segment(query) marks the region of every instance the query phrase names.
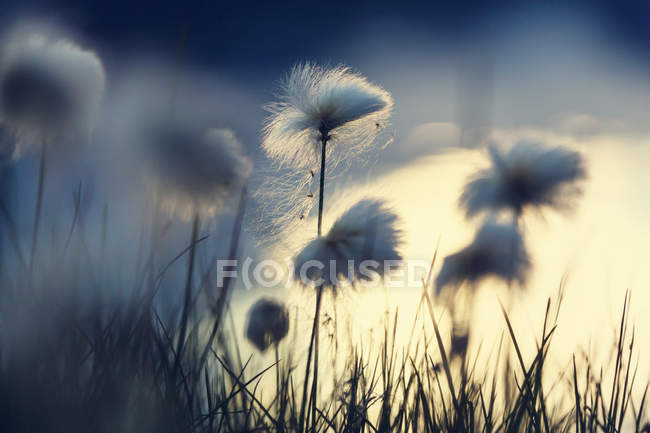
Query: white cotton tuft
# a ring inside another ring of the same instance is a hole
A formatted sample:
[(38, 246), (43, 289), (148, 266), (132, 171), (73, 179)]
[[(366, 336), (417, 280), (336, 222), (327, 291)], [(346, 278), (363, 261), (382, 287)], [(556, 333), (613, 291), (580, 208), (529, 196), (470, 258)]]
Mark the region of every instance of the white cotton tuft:
[(227, 129), (212, 129), (207, 131), (176, 120), (151, 123), (141, 130), (136, 143), (143, 152), (144, 160), (147, 164), (149, 177), (153, 184), (154, 190), (164, 209), (186, 220), (191, 218), (196, 212), (202, 218), (211, 217), (231, 199), (233, 192), (239, 192), (244, 185), (252, 170), (252, 162), (244, 153), (241, 143), (237, 140), (233, 132)]
[(102, 63), (95, 53), (81, 48), (70, 41), (51, 39), (41, 35), (18, 33), (7, 38), (3, 45), (0, 56), (0, 122), (12, 131), (21, 147), (33, 144), (38, 141), (54, 137), (58, 138), (90, 133), (93, 127), (99, 103), (104, 92), (105, 84), (105, 75)]
[(267, 166), (262, 168), (256, 167), (256, 174), (253, 183), (257, 186), (253, 191), (254, 205), (248, 215), (250, 221), (248, 226), (261, 241), (270, 243), (282, 239), (290, 227), (295, 227), (296, 223), (301, 221), (308, 217), (312, 209), (317, 203), (317, 182), (308, 170), (297, 171), (285, 168)]
[(278, 102), (269, 104), (265, 107), (270, 113), (264, 125), (262, 146), (265, 152), (282, 166), (306, 167), (313, 168), (320, 159), (320, 140), (322, 136), (328, 137), (327, 159), (331, 159), (330, 164), (334, 165), (345, 158), (352, 158), (364, 152), (372, 143), (379, 132), (386, 127), (393, 105), (392, 97), (387, 91), (376, 85), (372, 84), (364, 77), (343, 66), (328, 69), (308, 63), (295, 65), (281, 87)]
[(535, 143), (520, 141), (504, 153), (492, 145), (489, 149), (492, 166), (477, 173), (466, 185), (460, 199), (460, 205), (465, 211), (468, 218), (484, 211), (492, 212), (507, 209), (511, 210), (518, 216), (526, 207), (539, 208), (546, 206), (558, 209), (567, 209), (582, 191), (576, 182), (586, 178), (585, 162), (579, 153), (559, 147), (551, 148)]
[(526, 281), (531, 264), (522, 236), (515, 225), (500, 223), (489, 219), (479, 230), (471, 244), (459, 251), (445, 258), (441, 269), (436, 279), (436, 292), (439, 293), (449, 285), (457, 286), (466, 283), (473, 287), (480, 283), (484, 278), (493, 277), (509, 282), (513, 281), (523, 285)]
[(278, 343), (285, 338), (289, 330), (290, 323), (288, 310), (284, 304), (276, 300), (269, 298), (261, 298), (249, 309), (246, 330), (246, 337), (260, 352), (264, 352), (270, 346)]
[(334, 290), (345, 282), (353, 284), (358, 282), (371, 280), (376, 276), (384, 278), (387, 264), (393, 266), (403, 259), (397, 250), (401, 242), (401, 232), (397, 227), (398, 217), (383, 201), (367, 199), (359, 202), (344, 213), (334, 224), (325, 236), (315, 239), (308, 243), (296, 257), (294, 265), (294, 276), (302, 285), (319, 284)]

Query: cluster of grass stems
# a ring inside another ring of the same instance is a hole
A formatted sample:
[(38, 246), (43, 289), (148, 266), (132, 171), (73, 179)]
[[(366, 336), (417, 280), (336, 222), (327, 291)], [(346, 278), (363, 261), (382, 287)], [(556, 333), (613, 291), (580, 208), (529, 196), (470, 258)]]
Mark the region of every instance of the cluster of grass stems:
[[(31, 279), (29, 267), (9, 271), (4, 265), (2, 316), (6, 316), (19, 303), (37, 315), (26, 319), (35, 346), (17, 350), (4, 339), (0, 348), (0, 431), (38, 431), (241, 432), (245, 431), (308, 432), (591, 432), (650, 431), (646, 410), (647, 383), (639, 402), (633, 399), (637, 376), (633, 358), (635, 340), (628, 324), (629, 297), (623, 304), (613, 372), (603, 374), (586, 359), (573, 359), (570, 369), (549, 381), (546, 362), (558, 321), (560, 300), (548, 300), (542, 329), (533, 358), (525, 358), (507, 312), (503, 309), (504, 337), (491, 355), (494, 366), (476, 369), (479, 351), (461, 356), (449, 352), (425, 286), (407, 345), (396, 341), (398, 313), (385, 324), (382, 345), (377, 353), (362, 345), (350, 346), (348, 355), (334, 354), (345, 361), (345, 370), (319, 378), (319, 383), (334, 382), (326, 397), (310, 393), (302, 410), (302, 354), (295, 351), (298, 329), (292, 330), (293, 338), (275, 346), (275, 360), (262, 368), (252, 369), (258, 362), (243, 358), (230, 309), (216, 309), (207, 320), (197, 320), (196, 290), (190, 290), (190, 311), (170, 315), (182, 320), (162, 319), (154, 299), (168, 268), (191, 254), (208, 238), (199, 236), (162, 269), (154, 271), (148, 260), (142, 260), (131, 284), (133, 288), (126, 301), (107, 303), (93, 301), (82, 308), (70, 301), (52, 302), (41, 285), (53, 282), (63, 269), (78, 277), (63, 280), (68, 295), (110, 283), (109, 270), (91, 261), (77, 213), (63, 251), (78, 249), (50, 266), (37, 262), (38, 277)], [(198, 271), (194, 289), (209, 284), (211, 267)], [(262, 381), (267, 389), (275, 382), (276, 393), (262, 395)], [(3, 327), (11, 326), (9, 320), (3, 320)]]

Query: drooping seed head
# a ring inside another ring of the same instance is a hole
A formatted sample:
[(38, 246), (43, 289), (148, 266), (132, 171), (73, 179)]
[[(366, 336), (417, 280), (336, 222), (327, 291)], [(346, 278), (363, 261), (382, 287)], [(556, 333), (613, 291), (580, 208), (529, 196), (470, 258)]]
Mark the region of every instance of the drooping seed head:
[(468, 218), (485, 211), (492, 212), (509, 209), (518, 215), (526, 208), (540, 208), (547, 207), (562, 209), (569, 207), (581, 191), (577, 182), (586, 178), (586, 170), (584, 161), (580, 154), (574, 151), (559, 147), (550, 148), (536, 143), (520, 141), (503, 154), (495, 145), (488, 147), (492, 166), (480, 171), (466, 184), (459, 202)]
[(294, 265), (294, 278), (304, 285), (321, 283), (325, 287), (335, 290), (345, 282), (354, 283), (371, 279), (376, 276), (384, 278), (386, 269), (385, 263), (396, 265), (402, 258), (398, 250), (401, 240), (401, 231), (397, 228), (398, 216), (381, 200), (366, 199), (359, 202), (342, 214), (325, 236), (310, 241), (296, 257)]
[(202, 217), (211, 217), (231, 199), (233, 193), (241, 190), (252, 170), (252, 161), (245, 155), (241, 144), (236, 138), (233, 132), (227, 129), (213, 129), (206, 131), (191, 124), (175, 120), (148, 123), (141, 131), (135, 144), (140, 146), (144, 159), (147, 164), (149, 177), (164, 208), (172, 214), (177, 214), (184, 219), (190, 219), (196, 211)]
[(47, 136), (66, 136), (82, 133), (88, 133), (92, 130), (99, 103), (104, 92), (105, 82), (104, 68), (100, 60), (94, 52), (86, 50), (67, 40), (52, 39), (41, 35), (20, 33), (7, 38), (3, 45), (0, 57), (0, 121), (12, 130), (18, 141), (25, 145)]
[(277, 344), (287, 335), (289, 328), (289, 315), (286, 306), (278, 301), (270, 298), (262, 298), (253, 304), (248, 313), (248, 321), (246, 327), (246, 338), (261, 352), (263, 352), (272, 345)]
[(269, 104), (265, 107), (270, 113), (264, 125), (262, 146), (266, 153), (281, 164), (299, 167), (313, 167), (320, 157), (320, 139), (326, 137), (329, 143), (328, 157), (334, 165), (344, 158), (351, 158), (364, 152), (372, 143), (378, 134), (386, 125), (392, 109), (393, 101), (389, 93), (380, 87), (371, 83), (364, 77), (343, 66), (332, 68), (326, 68), (304, 62), (295, 66), (280, 88), (279, 101)]
[(439, 293), (448, 286), (459, 286), (466, 283), (474, 287), (487, 277), (494, 277), (508, 282), (513, 281), (523, 285), (527, 278), (531, 264), (522, 236), (515, 225), (501, 223), (494, 220), (488, 220), (480, 228), (471, 244), (457, 252), (446, 257), (436, 280), (436, 292)]

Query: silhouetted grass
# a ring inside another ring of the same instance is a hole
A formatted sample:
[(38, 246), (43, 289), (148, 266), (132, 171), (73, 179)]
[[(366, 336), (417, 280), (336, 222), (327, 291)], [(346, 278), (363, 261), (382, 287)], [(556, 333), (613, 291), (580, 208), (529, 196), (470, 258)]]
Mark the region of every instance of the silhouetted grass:
[[(381, 347), (353, 346), (344, 358), (346, 368), (335, 378), (332, 369), (318, 368), (320, 385), (334, 381), (333, 391), (309, 392), (302, 412), (304, 354), (296, 352), (292, 343), (276, 347), (275, 361), (254, 370), (252, 359), (241, 359), (239, 337), (228, 324), (228, 308), (218, 308), (206, 319), (201, 320), (196, 295), (209, 284), (213, 266), (196, 266), (195, 279), (179, 283), (178, 292), (187, 294), (177, 312), (163, 316), (153, 301), (170, 266), (187, 259), (209, 238), (199, 235), (168, 263), (159, 263), (151, 278), (146, 277), (152, 266), (142, 259), (133, 274), (127, 273), (129, 289), (125, 300), (109, 302), (91, 294), (116, 283), (109, 267), (101, 262), (104, 252), (90, 253), (81, 219), (77, 210), (68, 236), (61, 245), (53, 244), (50, 253), (37, 255), (35, 279), (29, 284), (29, 266), (4, 266), (0, 310), (0, 432), (238, 432), (249, 431), (296, 432), (616, 432), (627, 431), (648, 432), (647, 388), (636, 375), (634, 330), (628, 323), (629, 296), (623, 302), (613, 366), (593, 366), (585, 356), (574, 356), (570, 367), (555, 380), (546, 363), (560, 315), (561, 294), (548, 300), (534, 355), (524, 356), (516, 332), (505, 308), (502, 316), (505, 332), (498, 347), (492, 349), (490, 366), (479, 360), (480, 352), (453, 353), (438, 323), (428, 291), (424, 289), (408, 342), (396, 342), (398, 312), (385, 323)], [(262, 387), (277, 387), (271, 398), (262, 397)], [(309, 329), (296, 329), (293, 322), (292, 338)], [(641, 400), (634, 400), (638, 388), (643, 389)], [(7, 249), (2, 260), (18, 249)], [(154, 255), (142, 248), (141, 257)], [(25, 257), (15, 257), (15, 263), (21, 264)], [(101, 213), (104, 227), (107, 210)]]

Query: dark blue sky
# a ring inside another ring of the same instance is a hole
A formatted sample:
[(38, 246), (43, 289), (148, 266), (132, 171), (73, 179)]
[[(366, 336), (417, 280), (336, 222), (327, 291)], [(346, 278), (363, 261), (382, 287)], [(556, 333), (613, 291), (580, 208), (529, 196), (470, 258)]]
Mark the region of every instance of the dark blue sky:
[[(484, 2), (409, 3), (393, 1), (327, 2), (249, 2), (120, 0), (104, 1), (72, 0), (65, 1), (27, 0), (21, 3), (9, 4), (0, 22), (7, 25), (27, 20), (42, 20), (59, 25), (76, 41), (97, 51), (106, 66), (110, 95), (123, 91), (123, 82), (138, 70), (146, 72), (143, 83), (163, 79), (162, 93), (167, 94), (170, 82), (164, 74), (172, 74), (183, 29), (188, 29), (180, 96), (182, 109), (209, 113), (210, 122), (233, 128), (255, 152), (259, 139), (259, 132), (265, 113), (261, 106), (272, 99), (278, 80), (298, 61), (349, 65), (391, 91), (397, 103), (392, 122), (399, 145), (414, 128), (426, 122), (458, 122), (462, 127), (488, 131), (491, 125), (510, 127), (526, 125), (545, 126), (564, 113), (588, 113), (599, 118), (624, 119), (634, 127), (647, 124), (648, 89), (642, 87), (650, 73), (650, 1), (562, 1), (526, 2), (507, 0)], [(148, 69), (139, 64), (154, 59)], [(483, 131), (470, 141), (481, 141)], [(396, 155), (386, 154), (385, 159), (399, 159)], [(210, 103), (199, 107), (201, 97)]]
[(575, 1), (569, 6), (563, 1), (530, 2), (505, 1), (475, 2), (425, 2), (369, 1), (347, 2), (339, 1), (317, 2), (296, 1), (288, 2), (208, 1), (132, 1), (124, 0), (102, 1), (75, 0), (69, 1), (51, 1), (35, 0), (13, 4), (3, 0), (13, 12), (4, 15), (10, 18), (25, 15), (53, 18), (78, 31), (101, 46), (115, 51), (140, 45), (160, 52), (175, 51), (184, 22), (188, 24), (188, 57), (193, 64), (223, 68), (253, 75), (258, 68), (284, 69), (298, 58), (317, 58), (327, 54), (327, 47), (336, 44), (340, 35), (353, 33), (376, 21), (413, 26), (423, 29), (432, 37), (453, 42), (494, 31), (502, 20), (521, 14), (563, 13), (568, 11), (591, 19), (608, 34), (621, 48), (646, 59), (650, 54), (650, 2), (641, 0), (629, 1)]

